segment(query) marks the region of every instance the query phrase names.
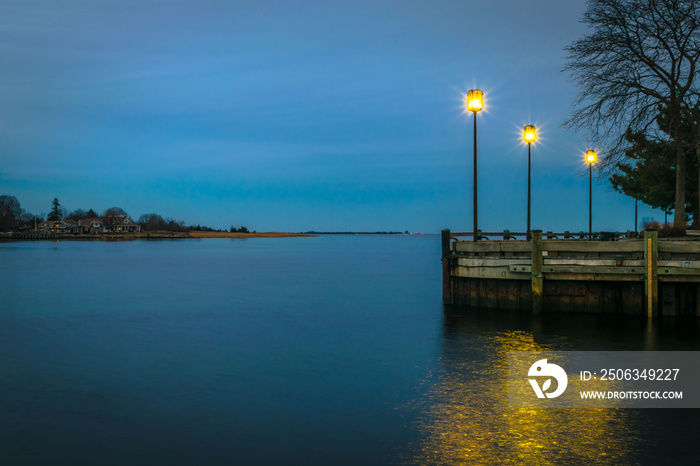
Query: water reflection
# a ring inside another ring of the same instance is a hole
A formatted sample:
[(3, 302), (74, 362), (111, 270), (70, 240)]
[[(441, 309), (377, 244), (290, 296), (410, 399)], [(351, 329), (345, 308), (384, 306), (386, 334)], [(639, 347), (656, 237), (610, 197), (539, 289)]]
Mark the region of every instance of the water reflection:
[[(425, 406), (425, 413), (418, 427), (424, 440), (414, 447), (415, 456), (408, 464), (636, 464), (645, 462), (639, 453), (644, 443), (639, 435), (649, 411), (613, 409), (512, 409), (507, 406), (508, 351), (597, 350), (625, 349), (630, 350), (659, 349), (667, 339), (669, 324), (647, 325), (647, 321), (625, 318), (623, 322), (611, 320), (601, 325), (600, 316), (563, 318), (558, 316), (537, 318), (527, 315), (489, 311), (454, 314), (447, 308), (444, 321), (440, 374)], [(671, 324), (671, 331), (690, 332), (690, 339), (676, 341), (674, 349), (698, 349), (694, 331), (683, 324), (678, 329)]]

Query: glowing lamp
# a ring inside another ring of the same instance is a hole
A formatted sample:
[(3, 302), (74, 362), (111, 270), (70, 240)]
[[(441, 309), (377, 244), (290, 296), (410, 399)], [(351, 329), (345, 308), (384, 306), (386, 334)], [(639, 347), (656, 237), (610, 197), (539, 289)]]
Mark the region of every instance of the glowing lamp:
[(483, 91), (476, 89), (474, 90), (469, 90), (467, 94), (466, 103), (467, 110), (475, 113), (481, 111), (483, 108)]
[(528, 143), (532, 143), (536, 141), (536, 130), (535, 126), (531, 125), (527, 125), (526, 127), (525, 125), (524, 131), (523, 138), (524, 136), (524, 141)]
[(588, 150), (586, 156), (586, 162), (589, 164), (593, 164), (596, 162), (597, 158), (596, 152), (593, 150)]

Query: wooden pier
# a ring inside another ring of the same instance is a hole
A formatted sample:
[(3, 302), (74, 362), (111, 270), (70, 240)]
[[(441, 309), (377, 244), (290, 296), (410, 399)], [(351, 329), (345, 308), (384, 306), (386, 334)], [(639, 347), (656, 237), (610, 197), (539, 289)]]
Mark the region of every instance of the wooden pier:
[[(638, 237), (635, 233), (619, 234), (597, 234), (605, 240), (587, 239), (587, 234), (544, 234), (538, 230), (533, 231), (531, 240), (503, 239), (479, 241), (456, 239), (473, 235), (465, 233), (452, 233), (448, 230), (442, 230), (443, 300), (444, 304), (551, 312), (627, 313), (654, 317), (664, 315), (689, 315), (700, 316), (700, 241), (696, 239), (659, 239), (656, 231), (648, 230)], [(504, 232), (479, 234), (488, 237), (512, 238), (525, 235)]]
[(15, 240), (56, 240), (64, 238), (69, 235), (58, 233), (29, 232), (12, 232), (14, 233), (9, 233), (0, 237), (0, 239)]

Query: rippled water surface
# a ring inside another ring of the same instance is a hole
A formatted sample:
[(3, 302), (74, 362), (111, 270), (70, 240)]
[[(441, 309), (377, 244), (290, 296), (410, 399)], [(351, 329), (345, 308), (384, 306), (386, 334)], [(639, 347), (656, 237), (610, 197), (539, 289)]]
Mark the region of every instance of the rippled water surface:
[(507, 407), (507, 351), (520, 350), (700, 350), (698, 320), (662, 320), (649, 325), (644, 319), (609, 316), (545, 315), (539, 318), (505, 311), (444, 309), (441, 303), (439, 236), (351, 236), (233, 240), (219, 239), (148, 242), (0, 242), (0, 464), (301, 464), (305, 465), (410, 464), (682, 464), (696, 461), (699, 410), (514, 410)]

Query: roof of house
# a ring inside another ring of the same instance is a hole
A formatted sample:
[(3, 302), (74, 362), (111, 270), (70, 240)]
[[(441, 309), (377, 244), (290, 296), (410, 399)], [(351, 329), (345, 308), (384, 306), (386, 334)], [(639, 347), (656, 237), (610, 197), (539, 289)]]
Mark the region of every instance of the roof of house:
[(126, 216), (112, 216), (108, 217), (102, 216), (100, 217), (90, 218), (82, 220), (82, 226), (90, 226), (94, 222), (99, 222), (101, 225), (106, 226), (122, 225), (127, 226), (139, 226), (132, 221)]
[(90, 218), (82, 219), (81, 222), (81, 226), (90, 226), (93, 222), (97, 222), (102, 223), (102, 220), (98, 217), (96, 218)]

